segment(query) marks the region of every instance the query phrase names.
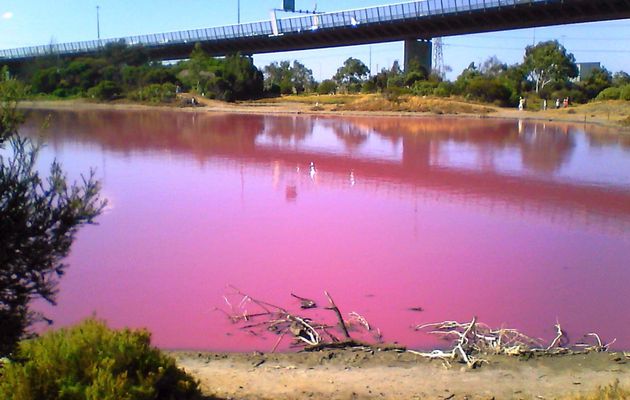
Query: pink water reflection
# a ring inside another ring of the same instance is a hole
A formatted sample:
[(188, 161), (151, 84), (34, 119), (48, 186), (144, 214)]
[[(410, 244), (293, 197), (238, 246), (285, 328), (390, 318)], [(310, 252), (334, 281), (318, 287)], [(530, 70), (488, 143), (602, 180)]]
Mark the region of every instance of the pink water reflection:
[[(298, 306), (290, 291), (322, 301), (324, 288), (346, 312), (356, 311), (382, 330), (386, 339), (417, 347), (430, 346), (430, 339), (409, 329), (414, 324), (447, 319), (468, 319), (475, 315), (493, 325), (509, 324), (534, 336), (552, 338), (556, 317), (574, 336), (595, 330), (606, 338), (618, 337), (618, 348), (630, 349), (630, 300), (627, 295), (630, 271), (630, 140), (604, 132), (585, 132), (576, 126), (489, 120), (301, 117), (104, 111), (98, 112), (54, 112), (42, 163), (57, 155), (73, 176), (95, 166), (111, 205), (97, 226), (82, 230), (69, 261), (71, 266), (62, 281), (58, 307), (45, 309), (58, 325), (71, 324), (94, 313), (116, 326), (149, 326), (159, 347), (219, 350), (270, 350), (274, 342), (236, 333), (222, 314), (211, 310), (222, 305), (228, 283), (274, 303)], [(32, 113), (26, 131), (34, 134), (45, 113)], [(407, 310), (416, 305), (426, 309), (421, 314)]]

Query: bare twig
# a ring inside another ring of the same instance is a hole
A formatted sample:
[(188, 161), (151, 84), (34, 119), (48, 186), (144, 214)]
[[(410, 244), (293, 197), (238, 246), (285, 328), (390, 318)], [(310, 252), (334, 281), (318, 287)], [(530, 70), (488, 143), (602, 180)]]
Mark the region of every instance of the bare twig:
[(337, 307), (329, 293), (326, 291), (324, 291), (325, 296), (328, 298), (330, 305), (329, 309), (334, 311), (337, 316), (340, 325), (343, 331), (344, 335), (347, 339), (350, 339), (351, 337), (349, 333), (346, 325), (344, 321), (341, 313), (338, 307)]

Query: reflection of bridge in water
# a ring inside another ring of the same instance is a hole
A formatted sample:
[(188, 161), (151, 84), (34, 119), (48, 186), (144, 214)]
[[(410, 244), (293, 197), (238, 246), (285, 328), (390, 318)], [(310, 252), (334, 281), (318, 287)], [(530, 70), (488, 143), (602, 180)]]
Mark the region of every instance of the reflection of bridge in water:
[[(363, 190), (372, 190), (376, 193), (458, 203), (493, 211), (506, 210), (511, 215), (536, 215), (556, 223), (617, 227), (626, 232), (630, 226), (630, 187), (623, 184), (593, 184), (557, 178), (554, 173), (570, 160), (581, 132), (567, 125), (520, 124), (515, 121), (436, 119), (290, 117), (272, 116), (199, 114), (153, 112), (132, 113), (106, 112), (53, 112), (53, 136), (47, 139), (54, 145), (59, 140), (96, 144), (107, 150), (124, 153), (153, 151), (192, 156), (202, 163), (209, 162), (241, 166), (250, 174), (266, 170), (279, 177), (278, 184), (297, 184), (297, 194), (318, 185), (350, 188), (354, 183)], [(441, 157), (454, 144), (460, 144), (475, 156), (471, 165), (462, 166)], [(389, 143), (397, 152), (395, 157), (366, 152), (372, 137)], [(618, 136), (590, 135), (582, 138), (588, 146), (603, 146), (608, 139), (620, 148)], [(503, 170), (502, 156), (510, 154), (513, 170)], [(307, 176), (310, 162), (317, 168), (317, 179), (313, 181)], [(44, 113), (35, 113), (29, 126), (38, 126)], [(626, 149), (630, 150), (630, 143), (625, 143)]]
[[(0, 50), (0, 63), (15, 66), (30, 62), (35, 58), (50, 55), (65, 57), (89, 56), (97, 54), (106, 44), (119, 43), (130, 45), (142, 45), (153, 60), (176, 59), (188, 58), (196, 42), (200, 43), (210, 55), (223, 55), (239, 51), (246, 54), (252, 54), (406, 40), (405, 52), (410, 52), (409, 57), (416, 58), (430, 71), (430, 43), (425, 42), (433, 37), (582, 22), (630, 18), (630, 3), (624, 0), (424, 0), (306, 16), (294, 17), (219, 27), (129, 37), (55, 44)], [(420, 44), (414, 42), (422, 38)]]

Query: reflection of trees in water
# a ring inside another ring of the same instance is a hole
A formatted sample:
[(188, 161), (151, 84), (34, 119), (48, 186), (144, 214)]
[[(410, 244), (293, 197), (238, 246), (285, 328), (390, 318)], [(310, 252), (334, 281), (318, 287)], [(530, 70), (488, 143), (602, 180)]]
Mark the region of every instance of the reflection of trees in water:
[(403, 159), (406, 166), (414, 168), (425, 168), (430, 165), (432, 156), (438, 156), (443, 149), (445, 143), (461, 143), (473, 147), (476, 154), (476, 161), (478, 169), (491, 170), (495, 169), (498, 158), (507, 149), (519, 150), (524, 167), (541, 172), (554, 172), (568, 161), (575, 145), (574, 132), (569, 129), (567, 125), (545, 125), (537, 123), (517, 123), (513, 121), (478, 119), (434, 118), (379, 118), (349, 117), (342, 120), (331, 120), (330, 124), (340, 139), (353, 144), (355, 148), (367, 139), (365, 132), (372, 132), (382, 137), (392, 138), (392, 142), (403, 139)]
[(105, 148), (122, 152), (154, 150), (166, 150), (174, 152), (191, 153), (201, 157), (210, 156), (218, 151), (239, 152), (250, 152), (255, 150), (255, 139), (264, 129), (263, 117), (252, 115), (215, 114), (155, 111), (130, 112), (110, 111), (85, 111), (39, 112), (30, 113), (26, 130), (35, 133), (50, 114), (50, 129), (42, 131), (46, 141), (54, 143), (64, 140), (75, 142), (97, 143)]
[(314, 125), (314, 118), (306, 116), (302, 117), (294, 116), (289, 117), (281, 116), (264, 116), (264, 135), (273, 139), (278, 139), (282, 142), (301, 142), (307, 137), (312, 134)]
[(519, 145), (523, 166), (534, 171), (550, 173), (555, 172), (569, 160), (575, 146), (575, 132), (567, 126), (548, 126), (537, 123), (532, 123), (524, 126), (521, 132)]
[(324, 122), (324, 125), (332, 129), (336, 137), (340, 139), (348, 150), (351, 151), (358, 149), (363, 143), (367, 141), (372, 129), (368, 127), (362, 126), (349, 122), (344, 119), (340, 119), (331, 119)]
[[(602, 148), (607, 146), (614, 147), (619, 147), (626, 151), (630, 151), (630, 135), (626, 134), (622, 135), (616, 134), (601, 134), (594, 134), (588, 135), (588, 142), (590, 147), (597, 148)], [(610, 132), (606, 129), (606, 133)]]
[[(93, 110), (89, 111), (32, 111), (25, 130), (38, 130), (48, 114), (52, 115), (51, 128), (43, 133), (48, 135), (47, 141), (53, 144), (59, 140), (101, 144), (104, 148), (124, 152), (139, 150), (164, 150), (192, 154), (201, 159), (218, 153), (226, 155), (252, 154), (261, 150), (257, 147), (256, 138), (260, 135), (298, 143), (314, 133), (317, 124), (329, 127), (350, 152), (358, 150), (373, 135), (397, 145), (403, 144), (403, 161), (408, 167), (427, 168), (437, 156), (446, 155), (448, 164), (449, 149), (446, 144), (464, 144), (474, 151), (477, 169), (493, 170), (507, 150), (517, 150), (524, 167), (536, 171), (550, 173), (556, 171), (569, 160), (574, 149), (577, 131), (565, 124), (521, 123), (505, 120), (442, 118), (399, 118), (349, 117), (269, 116), (157, 111), (140, 111)], [(586, 135), (589, 146), (621, 146), (630, 150), (630, 137), (608, 134), (604, 128), (592, 127)]]

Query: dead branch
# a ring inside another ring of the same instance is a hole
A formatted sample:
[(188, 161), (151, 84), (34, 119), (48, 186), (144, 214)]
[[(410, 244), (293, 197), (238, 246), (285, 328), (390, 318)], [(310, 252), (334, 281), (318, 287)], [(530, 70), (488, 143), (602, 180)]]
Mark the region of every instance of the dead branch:
[[(417, 325), (414, 330), (423, 330), (430, 335), (438, 335), (446, 339), (454, 339), (453, 348), (449, 351), (435, 350), (431, 352), (411, 352), (414, 354), (431, 359), (440, 359), (444, 361), (460, 359), (470, 367), (474, 367), (486, 361), (476, 357), (486, 354), (503, 354), (511, 356), (519, 356), (535, 354), (564, 354), (574, 352), (567, 345), (568, 339), (559, 322), (555, 323), (556, 335), (548, 347), (542, 347), (542, 341), (525, 335), (515, 329), (494, 329), (474, 319), (468, 323), (460, 323), (456, 321), (447, 321)], [(583, 347), (585, 351), (607, 351), (615, 340), (604, 345), (598, 334), (590, 333), (584, 336), (595, 338), (596, 344), (592, 345), (584, 344), (577, 344), (578, 347)]]
[(346, 325), (344, 321), (341, 313), (338, 307), (337, 307), (329, 293), (326, 291), (323, 292), (329, 301), (330, 305), (330, 307), (326, 309), (329, 309), (333, 311), (334, 311), (338, 319), (340, 325), (343, 331), (344, 335), (347, 339), (350, 339), (351, 337), (349, 333)]
[(371, 327), (369, 323), (364, 317), (354, 311), (349, 313), (349, 316), (354, 320), (364, 327), (367, 331), (371, 331)]
[(595, 345), (590, 345), (586, 343), (579, 343), (575, 345), (578, 347), (582, 347), (585, 351), (590, 352), (592, 351), (597, 352), (607, 352), (611, 345), (615, 343), (617, 339), (616, 338), (604, 345), (600, 337), (597, 333), (587, 333), (583, 338), (591, 337), (595, 339), (596, 343)]
[[(224, 299), (228, 309), (218, 309), (243, 331), (255, 336), (262, 336), (270, 334), (278, 335), (271, 351), (275, 352), (285, 337), (293, 339), (292, 347), (307, 349), (339, 348), (353, 346), (374, 346), (380, 348), (385, 347), (380, 345), (356, 341), (350, 335), (347, 322), (343, 318), (340, 310), (329, 293), (324, 291), (330, 306), (324, 309), (333, 311), (339, 324), (333, 325), (320, 320), (315, 320), (303, 314), (307, 310), (317, 307), (315, 301), (292, 293), (290, 295), (300, 301), (300, 310), (294, 312), (280, 306), (255, 298), (233, 286), (229, 286), (231, 291)], [(349, 319), (366, 330), (380, 343), (382, 338), (379, 330), (371, 326), (366, 318), (356, 312), (352, 312)], [(344, 341), (339, 341), (335, 328), (343, 333)], [(238, 297), (238, 301), (228, 297)]]
[(555, 325), (556, 331), (556, 336), (551, 343), (546, 349), (548, 351), (556, 347), (565, 336), (565, 334), (561, 327), (559, 322), (558, 321)]

